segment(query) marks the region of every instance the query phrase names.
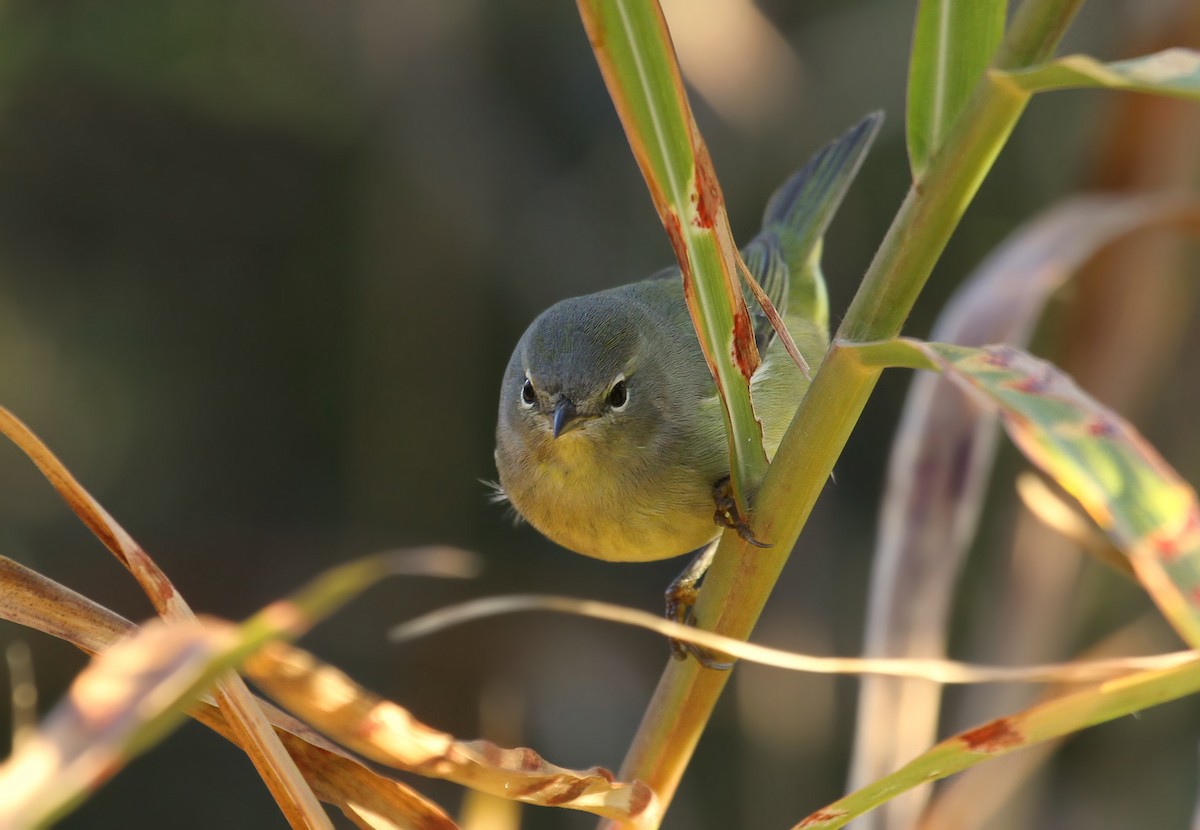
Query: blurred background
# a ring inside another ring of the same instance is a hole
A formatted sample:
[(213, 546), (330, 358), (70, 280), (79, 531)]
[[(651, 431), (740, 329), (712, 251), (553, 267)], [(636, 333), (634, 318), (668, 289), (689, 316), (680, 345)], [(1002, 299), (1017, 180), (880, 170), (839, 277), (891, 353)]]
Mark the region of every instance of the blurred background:
[[(564, 553), (487, 501), (499, 376), (522, 329), (552, 301), (644, 277), (673, 258), (604, 88), (573, 3), (496, 0), (10, 0), (0, 7), (0, 400), (33, 428), (170, 575), (195, 610), (239, 619), (333, 564), (379, 549), (439, 542), (479, 551), (487, 572), (471, 584), (393, 579), (315, 631), (303, 644), (430, 724), (458, 735), (528, 744), (558, 765), (618, 767), (668, 654), (657, 637), (603, 623), (543, 615), (496, 619), (396, 648), (385, 631), (400, 620), (470, 597), (518, 591), (574, 594), (657, 611), (664, 587), (684, 561), (618, 566)], [(825, 262), (835, 320), (846, 306), (909, 182), (903, 139), (905, 69), (915, 3), (863, 0), (672, 0), (664, 3), (739, 241), (751, 238), (769, 192), (812, 153), (871, 109), (886, 109), (889, 121), (827, 238)], [(1200, 129), (1194, 106), (1106, 93), (1057, 93), (1035, 99), (936, 271), (906, 331), (921, 337), (954, 287), (1021, 222), (1076, 190), (1194, 186)], [(1100, 264), (1056, 300), (1035, 346), (1136, 422), (1190, 482), (1200, 482), (1194, 251), (1156, 237), (1119, 268)], [(857, 683), (742, 666), (721, 703), (665, 824), (667, 828), (786, 827), (843, 793)], [(1069, 548), (1051, 552), (1025, 539), (1011, 481), (1023, 464), (1004, 450), (955, 613), (952, 653), (980, 661), (1005, 659), (1013, 639), (1061, 644), (1049, 657), (1066, 656), (1151, 610), (1142, 593)], [(1016, 791), (992, 826), (1058, 828), (1187, 827), (1195, 802), (1200, 713), (1191, 699), (1083, 733)], [(761, 643), (825, 654), (858, 653), (876, 520), (889, 448), (909, 377), (893, 372), (878, 387), (755, 635)], [(192, 723), (119, 775), (61, 827), (286, 827), (244, 755)], [(129, 576), (71, 515), (22, 454), (0, 444), (0, 551), (137, 620), (153, 613)], [(1188, 0), (1091, 0), (1062, 48), (1112, 59), (1200, 41), (1200, 15)], [(72, 647), (4, 623), (0, 638), (28, 641), (45, 710), (85, 662)], [(1050, 558), (1065, 564), (1040, 629), (1013, 629), (1023, 583)], [(1024, 704), (956, 692), (943, 718), (954, 730)], [(525, 828), (591, 828), (590, 816), (525, 807)], [(461, 792), (448, 784), (417, 784), (453, 812)], [(1165, 626), (1150, 622), (1145, 648), (1178, 648)], [(480, 722), (483, 701), (503, 702), (502, 728)]]

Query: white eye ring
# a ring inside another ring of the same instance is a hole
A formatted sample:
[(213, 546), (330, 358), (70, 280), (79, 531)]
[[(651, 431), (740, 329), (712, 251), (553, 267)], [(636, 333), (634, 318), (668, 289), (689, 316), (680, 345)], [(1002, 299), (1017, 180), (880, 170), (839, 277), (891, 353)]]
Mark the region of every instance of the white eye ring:
[(537, 400), (536, 392), (531, 379), (527, 372), (518, 398), (524, 408), (531, 409), (536, 404)]
[(619, 374), (614, 380), (606, 397), (606, 401), (611, 410), (620, 411), (624, 409), (628, 401), (628, 386), (624, 374)]

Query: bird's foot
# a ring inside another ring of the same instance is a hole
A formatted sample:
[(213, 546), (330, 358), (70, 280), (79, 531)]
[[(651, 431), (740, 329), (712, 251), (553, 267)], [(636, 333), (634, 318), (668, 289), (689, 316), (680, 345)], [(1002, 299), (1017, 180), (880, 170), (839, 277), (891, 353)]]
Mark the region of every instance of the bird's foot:
[[(689, 626), (695, 626), (693, 609), (699, 595), (699, 587), (712, 561), (718, 542), (713, 541), (698, 553), (681, 574), (670, 583), (665, 593), (667, 619)], [(690, 655), (695, 657), (702, 666), (709, 669), (727, 671), (734, 667), (732, 662), (717, 659), (717, 655), (709, 650), (688, 642), (671, 638), (670, 643), (673, 656), (677, 659), (684, 660)]]
[(715, 484), (713, 488), (713, 497), (715, 506), (714, 521), (719, 526), (734, 530), (741, 539), (758, 548), (768, 548), (773, 545), (758, 540), (754, 535), (745, 518), (741, 515), (732, 491), (731, 479), (727, 476)]

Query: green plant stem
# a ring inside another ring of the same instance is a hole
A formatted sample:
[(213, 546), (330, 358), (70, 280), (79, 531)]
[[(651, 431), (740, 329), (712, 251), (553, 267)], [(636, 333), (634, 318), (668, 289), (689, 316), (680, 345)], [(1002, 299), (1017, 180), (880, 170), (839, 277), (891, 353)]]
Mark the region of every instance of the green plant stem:
[(1052, 0), (1048, 2), (1026, 1), (1018, 9), (1011, 23), (1010, 30), (1016, 37), (1007, 37), (1002, 44), (993, 62), (994, 68), (1004, 70), (1027, 67), (1048, 60), (1085, 0)]
[[(851, 352), (834, 342), (777, 453), (756, 500), (752, 524), (757, 537), (775, 545), (767, 550), (755, 549), (728, 532), (723, 539), (696, 609), (698, 625), (733, 637), (748, 638), (792, 548), (867, 401), (882, 370), (864, 366)], [(939, 153), (931, 159), (925, 175), (911, 186), (838, 331), (839, 339), (858, 341), (883, 340), (897, 335), (954, 229), (1023, 110), (1029, 96), (984, 78), (975, 90)], [(666, 809), (730, 673), (700, 668), (695, 660), (669, 663), (620, 773), (623, 778), (641, 779), (654, 789)], [(1037, 60), (1051, 52), (1083, 0), (1025, 0), (999, 52), (1008, 62)]]

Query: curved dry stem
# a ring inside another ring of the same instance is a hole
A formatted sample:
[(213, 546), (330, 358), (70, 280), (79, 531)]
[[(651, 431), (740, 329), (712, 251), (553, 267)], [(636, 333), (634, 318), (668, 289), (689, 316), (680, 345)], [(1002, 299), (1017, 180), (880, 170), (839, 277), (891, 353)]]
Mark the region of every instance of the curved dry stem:
[(564, 613), (630, 625), (746, 661), (783, 670), (823, 674), (876, 675), (927, 680), (943, 684), (1022, 683), (1077, 683), (1107, 679), (1136, 671), (1169, 668), (1200, 659), (1200, 654), (1189, 650), (1155, 655), (1126, 657), (1021, 666), (995, 666), (940, 659), (830, 657), (809, 655), (750, 643), (681, 624), (647, 612), (604, 602), (560, 596), (521, 594), (481, 598), (439, 609), (396, 626), (390, 633), (392, 641), (403, 642), (425, 637), (455, 626), (490, 617), (507, 614), (538, 611)]

